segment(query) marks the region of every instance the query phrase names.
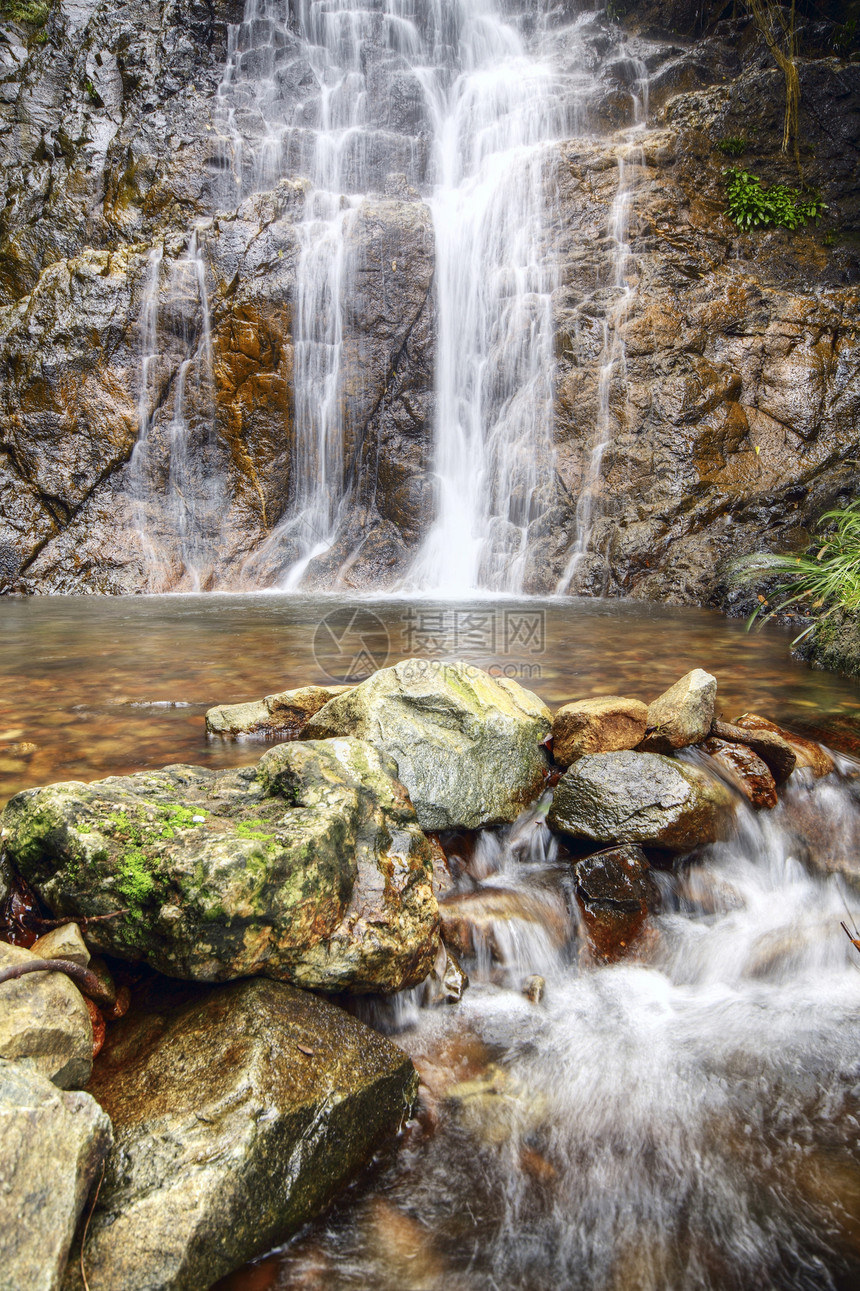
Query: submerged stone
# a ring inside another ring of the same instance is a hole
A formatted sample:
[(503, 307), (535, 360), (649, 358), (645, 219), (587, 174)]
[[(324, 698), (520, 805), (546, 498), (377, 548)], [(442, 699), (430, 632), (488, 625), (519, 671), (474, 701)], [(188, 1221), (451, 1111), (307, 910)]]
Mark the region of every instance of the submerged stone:
[(30, 1063), (10, 1062), (0, 1058), (0, 1286), (11, 1291), (58, 1291), (77, 1223), (112, 1141), (110, 1120), (92, 1096), (83, 1092), (61, 1092)]
[(78, 916), (112, 915), (88, 926), (92, 945), (124, 959), (144, 960), (167, 975), (216, 981), (259, 973), (315, 989), (389, 992), (420, 983), (432, 967), (438, 947), (438, 909), (432, 888), (434, 848), (421, 830), (393, 762), (373, 746), (354, 739), (282, 744), (266, 753), (257, 766), (219, 772), (182, 765), (89, 784), (71, 782), (23, 792), (11, 800), (0, 818), (9, 857), (55, 914)]
[(721, 811), (731, 806), (731, 791), (696, 768), (662, 755), (627, 751), (585, 756), (574, 763), (558, 782), (548, 818), (549, 825), (568, 834), (602, 843), (639, 843), (682, 853), (716, 839)]
[(356, 687), (326, 704), (308, 723), (303, 736), (312, 739), (349, 734), (370, 741), (396, 760), (399, 776), (408, 791), (424, 830), (472, 828), (513, 821), (540, 794), (549, 763), (541, 743), (550, 732), (550, 712), (537, 696), (509, 680), (496, 678), (466, 662), (441, 663), (413, 658), (380, 670)]
[[(329, 1002), (280, 983), (257, 979), (210, 990), (165, 984), (153, 999), (112, 1027), (89, 1087), (113, 1120), (116, 1140), (86, 1238), (85, 1265), (91, 1287), (164, 1291), (197, 1291), (291, 1234), (325, 1206), (387, 1136), (394, 1136), (413, 1103), (418, 1082), (412, 1063), (395, 1045)], [(64, 1287), (69, 1291), (83, 1287), (77, 1264), (71, 1263)]]
[(639, 845), (628, 844), (607, 850), (578, 862), (574, 868), (576, 893), (591, 946), (601, 959), (614, 960), (624, 955), (641, 933), (656, 895), (655, 888), (648, 878), (649, 864)]

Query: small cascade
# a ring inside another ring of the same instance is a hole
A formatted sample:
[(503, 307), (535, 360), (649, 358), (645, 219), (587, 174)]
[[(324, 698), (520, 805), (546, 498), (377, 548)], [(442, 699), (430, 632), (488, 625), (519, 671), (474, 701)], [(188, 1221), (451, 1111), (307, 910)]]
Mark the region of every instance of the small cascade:
[[(403, 1151), (356, 1198), (277, 1258), (284, 1284), (297, 1285), (314, 1262), (324, 1261), (332, 1291), (375, 1285), (462, 1287), (466, 1291), (575, 1286), (591, 1291), (721, 1291), (751, 1287), (806, 1291), (853, 1286), (860, 1270), (856, 1233), (858, 1089), (854, 1025), (860, 1003), (860, 959), (839, 925), (855, 925), (860, 899), (823, 863), (817, 832), (828, 834), (834, 853), (856, 850), (860, 827), (859, 764), (843, 760), (837, 773), (817, 782), (795, 773), (775, 810), (756, 813), (738, 796), (733, 823), (721, 841), (652, 874), (661, 898), (653, 903), (649, 934), (618, 963), (597, 965), (582, 949), (587, 932), (568, 915), (565, 944), (550, 954), (540, 938), (519, 936), (529, 919), (528, 899), (574, 906), (568, 866), (533, 811), (508, 830), (485, 832), (464, 860), (460, 894), (509, 891), (509, 937), (463, 960), (473, 982), (457, 1008), (389, 1006), (389, 1019), (422, 1075), (422, 1093), (412, 1135)], [(399, 1217), (420, 1216), (420, 1246), (396, 1244)], [(524, 989), (523, 973), (541, 974), (543, 990)]]
[[(585, 590), (582, 565), (588, 553), (598, 502), (603, 458), (613, 438), (618, 419), (612, 407), (613, 392), (626, 387), (626, 361), (624, 330), (636, 293), (635, 277), (631, 271), (629, 234), (630, 220), (635, 192), (636, 170), (644, 163), (640, 137), (648, 122), (649, 74), (644, 62), (623, 49), (621, 59), (631, 64), (633, 123), (617, 147), (618, 174), (617, 187), (608, 222), (609, 258), (612, 298), (602, 322), (603, 338), (598, 368), (597, 411), (596, 423), (576, 507), (574, 540), (565, 570), (556, 589), (557, 593)], [(589, 586), (587, 590), (603, 592), (604, 586)]]
[(182, 254), (168, 262), (165, 274), (163, 247), (155, 248), (150, 256), (141, 316), (142, 378), (138, 403), (139, 435), (131, 463), (135, 520), (147, 569), (148, 591), (178, 588), (195, 592), (206, 588), (222, 542), (223, 476), (217, 457), (211, 320), (201, 230), (194, 229)]

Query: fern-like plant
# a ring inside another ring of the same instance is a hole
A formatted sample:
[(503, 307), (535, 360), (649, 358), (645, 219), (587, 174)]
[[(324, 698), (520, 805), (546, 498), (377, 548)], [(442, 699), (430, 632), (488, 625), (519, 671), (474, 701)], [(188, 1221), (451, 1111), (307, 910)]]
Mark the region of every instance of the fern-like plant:
[(760, 178), (736, 166), (724, 170), (729, 217), (741, 228), (747, 231), (757, 227), (783, 227), (794, 230), (812, 220), (817, 220), (827, 208), (819, 195), (813, 192), (802, 194), (796, 189), (783, 185), (764, 186)]
[(780, 579), (768, 599), (759, 595), (760, 604), (749, 620), (750, 627), (757, 618), (766, 619), (788, 610), (800, 610), (814, 621), (802, 631), (792, 644), (802, 640), (822, 621), (838, 610), (860, 612), (860, 498), (843, 508), (828, 511), (821, 518), (818, 529), (827, 530), (815, 551), (802, 556), (759, 553), (735, 560), (730, 571), (733, 582), (750, 585), (778, 575)]

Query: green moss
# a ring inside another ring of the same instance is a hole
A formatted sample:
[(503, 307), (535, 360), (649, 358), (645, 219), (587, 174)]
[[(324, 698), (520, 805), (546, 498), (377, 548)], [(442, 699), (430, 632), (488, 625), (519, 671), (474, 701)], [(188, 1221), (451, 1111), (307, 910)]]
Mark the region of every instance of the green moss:
[(244, 839), (271, 840), (276, 836), (272, 833), (265, 830), (265, 821), (258, 819), (253, 820), (241, 821), (236, 825), (235, 830), (237, 836)]
[(748, 142), (746, 138), (741, 136), (722, 137), (716, 144), (717, 149), (725, 155), (730, 156), (740, 156), (747, 150)]
[(117, 889), (126, 899), (132, 908), (142, 906), (151, 895), (155, 886), (155, 881), (148, 867), (148, 860), (142, 851), (131, 849), (122, 855), (118, 864), (118, 874)]
[(0, 0), (0, 17), (15, 22), (40, 27), (46, 23), (51, 11), (51, 7), (47, 0)]

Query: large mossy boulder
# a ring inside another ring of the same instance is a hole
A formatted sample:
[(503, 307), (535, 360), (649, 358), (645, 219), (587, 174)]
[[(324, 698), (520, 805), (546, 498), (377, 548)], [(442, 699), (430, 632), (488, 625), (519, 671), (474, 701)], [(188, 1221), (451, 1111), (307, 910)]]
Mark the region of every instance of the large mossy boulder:
[(421, 830), (392, 760), (372, 745), (353, 739), (284, 744), (266, 753), (257, 766), (219, 772), (182, 765), (88, 784), (73, 782), (25, 791), (11, 800), (0, 819), (9, 858), (57, 916), (113, 915), (88, 926), (92, 945), (125, 959), (144, 960), (167, 975), (213, 981), (260, 974), (327, 991), (390, 992), (419, 983), (431, 969), (438, 949), (438, 909), (432, 887), (434, 847)]
[(731, 792), (721, 783), (692, 766), (662, 755), (626, 751), (583, 756), (558, 781), (548, 819), (550, 826), (576, 837), (600, 843), (637, 843), (681, 853), (717, 839), (720, 814), (733, 803)]
[[(227, 1272), (281, 1241), (321, 1210), (372, 1154), (383, 1139), (395, 1135), (417, 1092), (417, 1076), (408, 1058), (395, 1045), (331, 1003), (280, 983), (258, 979), (212, 989), (173, 983), (111, 1027), (89, 1088), (113, 1120), (115, 1141), (87, 1234), (85, 1264), (90, 1287), (153, 1291), (201, 1291)], [(71, 1261), (65, 1290), (82, 1288), (78, 1265)]]
[(0, 1060), (0, 1288), (6, 1291), (55, 1291), (60, 1285), (78, 1220), (113, 1140), (108, 1116), (87, 1092), (62, 1092), (31, 1064)]
[(396, 760), (400, 779), (408, 790), (423, 829), (434, 831), (455, 828), (473, 828), (513, 821), (542, 791), (549, 759), (541, 744), (550, 733), (552, 715), (540, 699), (511, 680), (496, 679), (473, 665), (461, 661), (443, 664), (412, 658), (378, 671), (348, 692), (331, 700), (306, 724), (302, 739), (352, 735), (374, 744)]

